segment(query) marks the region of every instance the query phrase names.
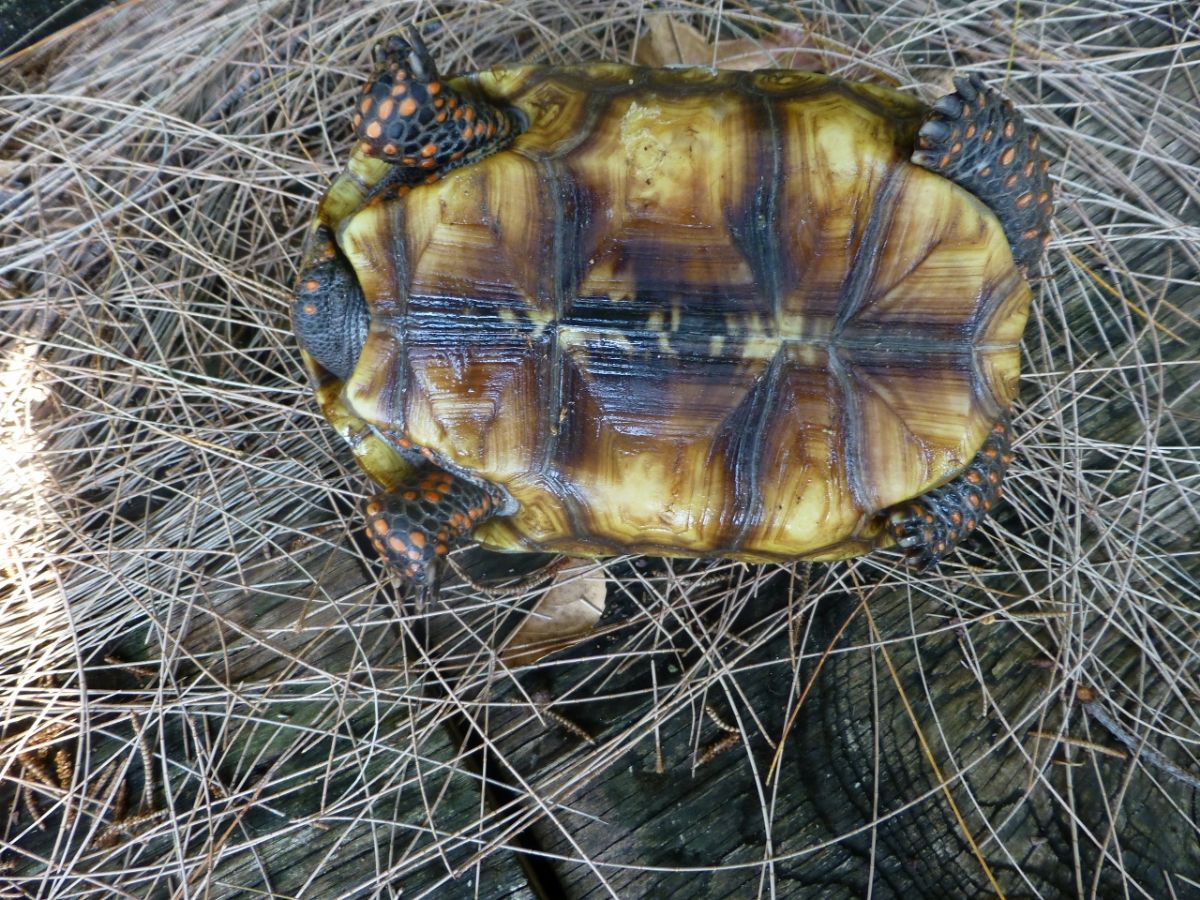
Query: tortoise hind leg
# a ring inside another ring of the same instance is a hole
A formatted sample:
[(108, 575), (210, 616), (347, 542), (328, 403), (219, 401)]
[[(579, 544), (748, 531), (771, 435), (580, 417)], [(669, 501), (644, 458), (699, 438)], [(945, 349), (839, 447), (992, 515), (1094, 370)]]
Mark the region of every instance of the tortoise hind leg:
[(416, 29), (409, 29), (404, 37), (395, 35), (379, 42), (374, 49), (376, 68), (365, 88), (353, 121), (361, 152), (397, 166), (407, 183), (435, 180), (451, 168), (469, 163), (504, 147), (516, 134), (519, 124), (514, 113), (495, 106), (482, 97), (457, 91), (439, 77), (436, 65)]
[(937, 564), (977, 529), (980, 523), (1003, 494), (1002, 479), (1012, 459), (1010, 426), (1006, 417), (997, 422), (980, 450), (960, 475), (944, 485), (886, 511), (888, 527), (899, 546), (906, 550), (908, 562), (921, 569)]
[(411, 582), (421, 586), (432, 583), (438, 563), (480, 524), (493, 516), (497, 510), (497, 502), (485, 485), (457, 476), (434, 465), (425, 465), (415, 471), (402, 483), (369, 499), (365, 505), (368, 537), (379, 554)]
[(974, 75), (955, 80), (956, 91), (937, 100), (920, 128), (911, 161), (944, 176), (978, 197), (994, 212), (1003, 227), (1018, 264), (1027, 269), (1036, 264), (1049, 238), (1049, 222), (1053, 212), (1052, 193), (1047, 173), (1048, 165), (1039, 150), (1040, 137), (1036, 128), (1028, 126), (1013, 104)]

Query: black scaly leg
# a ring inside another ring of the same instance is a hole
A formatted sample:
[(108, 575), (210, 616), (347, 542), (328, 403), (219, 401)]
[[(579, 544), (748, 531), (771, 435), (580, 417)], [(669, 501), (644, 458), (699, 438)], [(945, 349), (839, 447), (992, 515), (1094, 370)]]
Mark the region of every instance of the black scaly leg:
[(945, 176), (983, 201), (997, 216), (1012, 247), (1015, 260), (1025, 270), (1035, 265), (1049, 239), (1049, 222), (1053, 212), (1052, 191), (1047, 174), (1048, 164), (1039, 151), (1039, 132), (1026, 124), (1011, 102), (986, 85), (978, 75), (955, 79), (956, 91), (937, 100), (918, 133), (916, 150), (912, 153), (912, 162)]
[(405, 36), (391, 36), (374, 46), (376, 70), (366, 85), (353, 123), (361, 152), (411, 171), (410, 182), (432, 181), (451, 168), (466, 164), (503, 148), (520, 129), (515, 113), (493, 106), (484, 98), (460, 93), (440, 79), (432, 57), (415, 29), (409, 29)]
[(892, 508), (888, 513), (888, 526), (900, 547), (907, 551), (907, 561), (920, 569), (935, 565), (974, 532), (991, 508), (1003, 495), (1002, 481), (1007, 467), (1013, 459), (1009, 421), (1005, 418), (996, 423), (980, 451), (960, 475), (948, 483), (917, 498)]
[(462, 540), (470, 536), (475, 527), (493, 516), (498, 508), (497, 498), (484, 486), (455, 475), (432, 464), (416, 470), (406, 481), (395, 488), (371, 497), (365, 505), (367, 535), (381, 557), (414, 584), (424, 587), (434, 580), (437, 564)]

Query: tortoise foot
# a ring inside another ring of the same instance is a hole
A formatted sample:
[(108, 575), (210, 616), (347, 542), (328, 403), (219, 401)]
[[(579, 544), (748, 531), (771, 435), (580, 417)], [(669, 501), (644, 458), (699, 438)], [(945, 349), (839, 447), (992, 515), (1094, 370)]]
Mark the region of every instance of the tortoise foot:
[(962, 473), (950, 482), (915, 499), (892, 508), (888, 514), (888, 526), (898, 545), (907, 551), (907, 561), (921, 570), (935, 565), (975, 531), (987, 514), (1003, 494), (1002, 481), (1007, 468), (1014, 457), (1011, 451), (1011, 431), (1007, 419), (1001, 419), (994, 427), (978, 453)]
[(476, 160), (504, 147), (520, 129), (514, 113), (494, 106), (481, 97), (465, 95), (439, 78), (436, 65), (416, 29), (409, 29), (405, 37), (394, 35), (378, 43), (374, 49), (376, 69), (365, 87), (353, 122), (361, 152), (403, 168), (408, 182), (433, 181), (450, 169)]
[(950, 179), (979, 198), (995, 213), (1002, 225), (1018, 264), (1027, 269), (1037, 263), (1049, 238), (1049, 222), (1053, 212), (1052, 191), (1047, 174), (1048, 164), (1039, 151), (1039, 132), (1027, 124), (1011, 102), (986, 85), (978, 75), (955, 79), (956, 91), (937, 100), (919, 131), (912, 161)]
[(437, 564), (478, 525), (496, 513), (496, 501), (486, 487), (433, 466), (424, 466), (393, 490), (381, 493), (369, 499), (365, 505), (368, 536), (381, 557), (415, 584), (424, 585), (432, 581)]

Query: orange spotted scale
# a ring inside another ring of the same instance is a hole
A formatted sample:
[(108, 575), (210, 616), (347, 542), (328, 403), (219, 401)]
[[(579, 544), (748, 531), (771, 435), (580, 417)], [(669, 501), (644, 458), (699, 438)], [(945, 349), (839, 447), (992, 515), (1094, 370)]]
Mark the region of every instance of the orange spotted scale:
[(415, 166), (441, 174), (451, 167), (463, 164), (486, 152), (494, 152), (511, 138), (514, 127), (512, 115), (486, 105), (479, 105), (442, 84), (426, 51), (423, 58), (405, 59), (411, 48), (401, 37), (391, 37), (375, 47), (376, 69), (373, 79), (363, 87), (364, 98), (353, 120), (360, 150), (364, 155), (409, 168)]
[[(955, 80), (957, 91), (934, 103), (931, 116), (919, 133), (913, 161), (922, 164), (936, 159), (938, 170), (977, 196), (1000, 193), (1007, 198), (1005, 227), (1017, 261), (1028, 267), (1036, 262), (1049, 238), (1048, 224), (1053, 211), (1048, 174), (1048, 162), (1038, 156), (1041, 136), (1015, 112), (1011, 102), (989, 91), (978, 74)], [(972, 142), (971, 137), (981, 130), (981, 139)]]
[(458, 478), (441, 469), (422, 468), (414, 471), (408, 480), (396, 485), (394, 489), (374, 496), (364, 506), (367, 535), (377, 552), (398, 570), (417, 580), (424, 580), (431, 566), (447, 555), (453, 545), (471, 532), (477, 523), (492, 513), (494, 500), (488, 491), (468, 480)]
[(652, 69), (606, 63), (561, 67), (518, 65), (444, 78), (415, 30), (377, 45), (374, 70), (352, 112), (354, 140), (348, 164), (323, 196), (305, 242), (292, 320), (322, 411), (380, 490), (365, 504), (368, 536), (380, 556), (411, 582), (427, 585), (454, 546), (471, 539), (493, 549), (593, 556), (632, 552), (755, 560), (838, 559), (898, 545), (916, 566), (937, 565), (976, 532), (999, 500), (1012, 457), (1010, 419), (1031, 295), (1028, 274), (1043, 256), (1054, 202), (1040, 136), (999, 93), (971, 74), (931, 106), (891, 88), (789, 70)]
[(912, 549), (911, 560), (921, 568), (937, 563), (948, 551), (975, 531), (984, 516), (1003, 495), (1002, 480), (1007, 467), (1015, 459), (1010, 450), (1011, 433), (1007, 420), (1001, 420), (994, 425), (983, 446), (969, 465), (960, 475), (943, 486), (929, 491), (892, 512), (889, 518), (893, 536), (900, 547)]

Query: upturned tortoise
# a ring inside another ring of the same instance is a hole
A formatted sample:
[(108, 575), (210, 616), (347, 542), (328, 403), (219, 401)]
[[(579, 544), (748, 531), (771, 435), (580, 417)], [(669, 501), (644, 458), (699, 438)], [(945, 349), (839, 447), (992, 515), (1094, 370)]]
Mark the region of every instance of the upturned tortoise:
[(501, 67), (443, 79), (416, 31), (382, 41), (354, 118), (356, 142), (348, 164), (322, 199), (306, 241), (293, 311), (294, 326), (324, 414), (382, 490), (365, 504), (368, 534), (379, 553), (413, 583), (427, 584), (441, 558), (466, 538), (493, 549), (597, 556), (629, 552), (766, 561), (838, 559), (898, 543), (919, 567), (939, 562), (972, 532), (997, 499), (1011, 454), (1007, 413), (1018, 389), (1019, 348), (1031, 298), (1026, 274), (1043, 253), (1053, 202), (1037, 134), (1000, 94), (972, 75), (931, 107), (892, 89), (796, 71), (729, 72), (703, 68), (652, 69), (618, 64)]

